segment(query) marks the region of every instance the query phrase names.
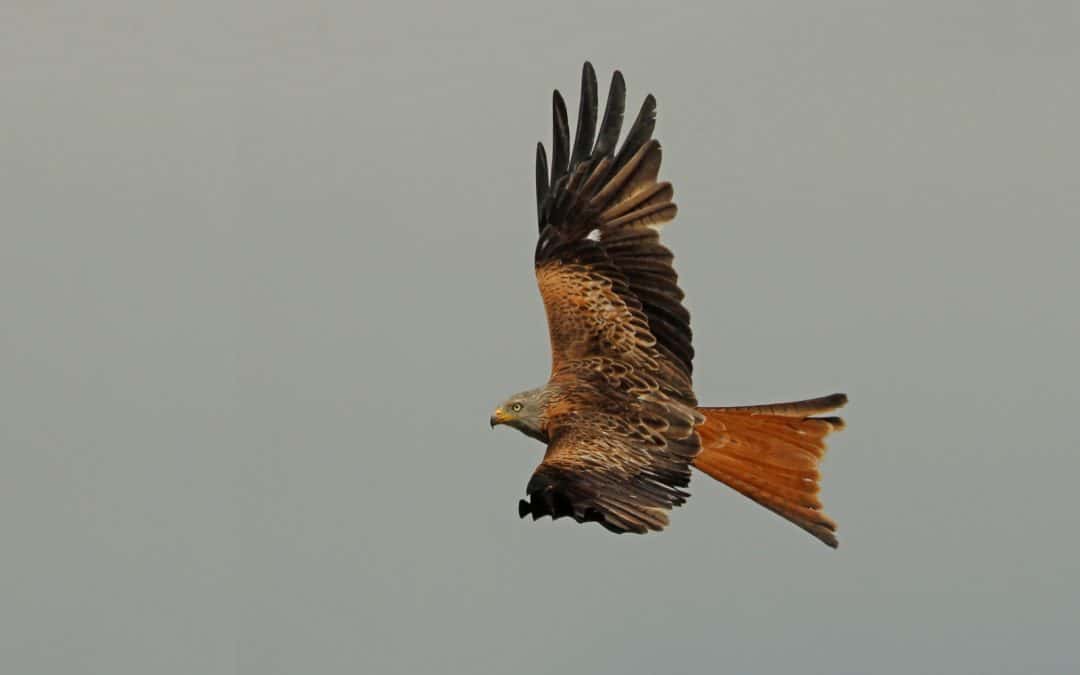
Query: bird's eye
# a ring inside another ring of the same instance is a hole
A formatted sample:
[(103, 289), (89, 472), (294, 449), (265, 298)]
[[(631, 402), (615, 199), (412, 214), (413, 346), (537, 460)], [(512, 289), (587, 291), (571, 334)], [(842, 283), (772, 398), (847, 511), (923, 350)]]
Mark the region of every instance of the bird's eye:
[(511, 409), (514, 412), (520, 412), (523, 408), (522, 404), (520, 402), (512, 404)]

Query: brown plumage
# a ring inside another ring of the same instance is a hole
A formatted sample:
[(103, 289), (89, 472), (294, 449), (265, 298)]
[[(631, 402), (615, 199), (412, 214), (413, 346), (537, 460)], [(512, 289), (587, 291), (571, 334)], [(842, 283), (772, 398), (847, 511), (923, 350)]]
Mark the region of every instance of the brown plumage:
[(692, 465), (796, 524), (835, 548), (835, 524), (822, 512), (818, 492), (818, 464), (825, 451), (824, 435), (843, 426), (838, 417), (815, 418), (846, 403), (842, 394), (801, 402), (748, 407), (698, 408), (692, 385), (692, 335), (671, 253), (659, 240), (659, 226), (676, 216), (672, 185), (658, 180), (662, 149), (653, 136), (656, 100), (649, 94), (618, 149), (625, 105), (625, 84), (619, 71), (613, 75), (603, 119), (597, 128), (597, 81), (591, 64), (584, 64), (578, 124), (572, 147), (565, 103), (556, 90), (553, 102), (554, 143), (550, 166), (542, 143), (537, 147), (536, 184), (539, 237), (535, 254), (536, 276), (547, 315), (552, 351), (552, 372), (546, 386), (516, 395), (497, 409), (490, 423), (510, 425), (548, 445), (545, 457), (530, 479), (518, 511), (522, 517), (569, 516), (580, 522), (596, 521), (611, 531), (644, 533), (665, 528), (670, 508), (685, 503)]

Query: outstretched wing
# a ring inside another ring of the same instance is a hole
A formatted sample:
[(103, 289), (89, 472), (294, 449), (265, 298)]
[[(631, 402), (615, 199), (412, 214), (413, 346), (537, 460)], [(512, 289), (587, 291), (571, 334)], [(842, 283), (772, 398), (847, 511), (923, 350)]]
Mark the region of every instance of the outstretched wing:
[(689, 466), (699, 451), (699, 441), (694, 428), (702, 419), (691, 409), (664, 400), (648, 400), (638, 403), (626, 402), (618, 412), (607, 412), (596, 408), (559, 418), (554, 425), (545, 459), (535, 471), (527, 487), (528, 500), (522, 500), (519, 507), (520, 516), (532, 515), (534, 519), (547, 515), (557, 518), (569, 516), (580, 522), (596, 521), (611, 531), (640, 533), (663, 529), (668, 523), (667, 511), (683, 503), (689, 495), (681, 489), (689, 482)]
[(579, 119), (572, 150), (565, 103), (557, 90), (553, 96), (554, 140), (550, 170), (543, 145), (538, 143), (536, 169), (538, 212), (540, 233), (535, 258), (538, 279), (547, 310), (552, 342), (553, 370), (566, 361), (599, 352), (606, 353), (627, 347), (630, 334), (624, 332), (612, 346), (601, 340), (601, 334), (611, 337), (611, 327), (585, 321), (597, 318), (598, 307), (570, 308), (562, 295), (577, 290), (576, 302), (584, 302), (587, 291), (594, 302), (598, 293), (618, 295), (614, 306), (640, 316), (657, 352), (688, 391), (694, 356), (689, 318), (672, 264), (672, 254), (659, 240), (658, 226), (674, 218), (676, 211), (671, 183), (657, 181), (661, 160), (660, 144), (651, 137), (655, 123), (656, 102), (652, 95), (647, 96), (621, 147), (616, 150), (625, 108), (625, 84), (618, 70), (613, 75), (603, 120), (596, 134), (597, 86), (593, 66), (584, 64)]
[(549, 405), (550, 444), (547, 455), (529, 483), (530, 502), (523, 502), (522, 515), (569, 515), (580, 521), (598, 520), (611, 530), (641, 532), (663, 528), (666, 510), (685, 501), (690, 463), (701, 447), (693, 424), (701, 419), (693, 409), (691, 333), (670, 251), (660, 243), (657, 226), (675, 217), (671, 184), (657, 181), (661, 158), (660, 145), (651, 138), (655, 120), (655, 99), (649, 95), (620, 147), (616, 149), (625, 105), (625, 86), (621, 73), (614, 73), (602, 123), (597, 131), (597, 83), (592, 65), (585, 63), (578, 126), (572, 148), (565, 104), (557, 90), (554, 94), (554, 143), (550, 168), (542, 144), (537, 148), (537, 196), (540, 234), (535, 257), (537, 279), (547, 314), (552, 348), (552, 382), (566, 397)]

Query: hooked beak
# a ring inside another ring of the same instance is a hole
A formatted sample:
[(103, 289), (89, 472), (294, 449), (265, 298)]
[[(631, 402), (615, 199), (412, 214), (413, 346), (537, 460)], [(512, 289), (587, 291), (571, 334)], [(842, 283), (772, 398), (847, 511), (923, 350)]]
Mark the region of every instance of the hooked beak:
[(489, 420), (491, 428), (493, 428), (498, 425), (503, 424), (507, 422), (507, 416), (501, 408), (497, 408), (491, 416)]

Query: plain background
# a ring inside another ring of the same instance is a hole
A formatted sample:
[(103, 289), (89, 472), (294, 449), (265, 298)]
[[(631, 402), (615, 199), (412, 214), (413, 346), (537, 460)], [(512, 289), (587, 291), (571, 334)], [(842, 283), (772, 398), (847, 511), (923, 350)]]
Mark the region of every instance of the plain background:
[[(695, 6), (472, 3), (187, 2), (164, 7), (126, 0), (89, 3), (5, 2), (0, 19), (0, 669), (7, 673), (495, 673), (1076, 673), (1080, 552), (1077, 531), (1080, 190), (1080, 22), (1075, 2), (736, 2)], [(543, 449), (519, 433), (487, 429), (489, 411), (508, 394), (543, 382), (548, 370), (547, 332), (532, 274), (534, 141), (550, 138), (550, 89), (560, 86), (574, 111), (582, 60), (593, 59), (605, 88), (612, 68), (624, 70), (634, 108), (648, 91), (657, 95), (665, 177), (675, 183), (681, 216), (666, 230), (695, 319), (698, 395), (707, 404), (766, 402), (847, 391), (849, 430), (833, 438), (823, 486), (827, 509), (841, 524), (838, 552), (703, 477), (664, 535), (614, 537), (596, 526), (519, 522), (515, 505)]]

